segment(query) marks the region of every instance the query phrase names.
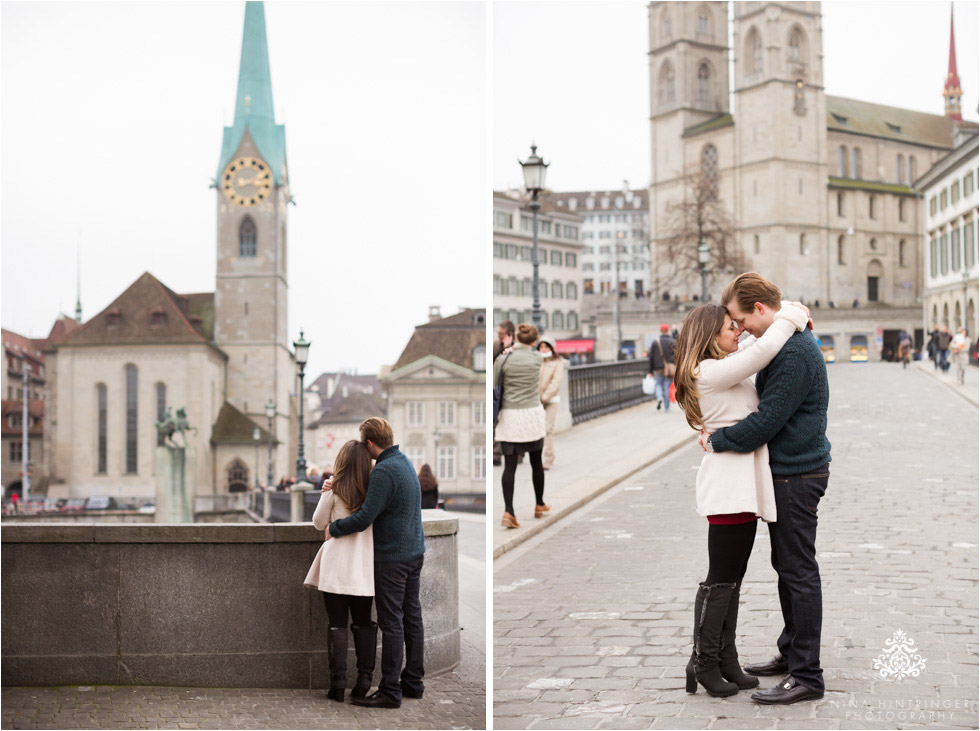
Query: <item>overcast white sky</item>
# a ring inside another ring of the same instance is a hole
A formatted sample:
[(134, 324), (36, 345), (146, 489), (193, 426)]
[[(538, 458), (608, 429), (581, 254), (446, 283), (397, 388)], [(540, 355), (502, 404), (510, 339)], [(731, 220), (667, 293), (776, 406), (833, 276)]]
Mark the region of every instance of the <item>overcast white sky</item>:
[[(634, 187), (646, 187), (650, 177), (648, 39), (647, 3), (642, 0), (627, 2), (496, 2), (493, 7), (493, 183), (495, 190), (523, 184), (517, 158), (526, 159), (533, 138), (549, 166), (547, 186), (555, 190), (620, 189), (624, 178)], [(943, 115), (942, 89), (948, 65), (950, 3), (943, 0), (908, 2), (847, 2), (822, 2), (825, 89), (828, 94)], [(957, 62), (962, 85), (964, 119), (977, 120), (978, 88), (978, 2), (956, 2), (955, 6)]]
[[(460, 306), (487, 307), (486, 6), (479, 2), (271, 2), (265, 8), (277, 122), (285, 124), (291, 188), (297, 204), (289, 210), (289, 331), (294, 340), (303, 326), (311, 343), (309, 373), (352, 367), (369, 374), (396, 360), (416, 325), (426, 322), (430, 303), (451, 315)], [(232, 124), (245, 2), (4, 2), (0, 8), (0, 237), (3, 327), (32, 337), (44, 337), (59, 312), (74, 313), (76, 245), (81, 244), (82, 301), (85, 320), (102, 310), (146, 269), (177, 292), (215, 291), (215, 193), (208, 187), (217, 170), (223, 126)]]

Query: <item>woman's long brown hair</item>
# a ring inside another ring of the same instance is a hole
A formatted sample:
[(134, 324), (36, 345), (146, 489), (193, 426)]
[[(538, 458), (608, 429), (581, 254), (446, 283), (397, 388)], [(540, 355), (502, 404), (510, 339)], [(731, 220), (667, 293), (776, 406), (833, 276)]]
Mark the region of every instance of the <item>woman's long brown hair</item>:
[(719, 348), (715, 339), (723, 326), (727, 312), (725, 308), (718, 305), (708, 303), (700, 306), (691, 311), (683, 323), (677, 342), (675, 353), (676, 372), (674, 378), (676, 401), (684, 412), (687, 422), (695, 431), (703, 430), (703, 420), (696, 383), (696, 370), (699, 363), (706, 358), (721, 359), (727, 354)]
[(431, 468), (428, 464), (423, 464), (418, 474), (420, 485), (422, 492), (428, 492), (438, 488), (438, 482)]
[(340, 498), (352, 513), (356, 512), (363, 504), (366, 494), (371, 467), (371, 456), (366, 446), (355, 440), (350, 440), (343, 445), (334, 463), (335, 472), (332, 483), (332, 489), (335, 495)]

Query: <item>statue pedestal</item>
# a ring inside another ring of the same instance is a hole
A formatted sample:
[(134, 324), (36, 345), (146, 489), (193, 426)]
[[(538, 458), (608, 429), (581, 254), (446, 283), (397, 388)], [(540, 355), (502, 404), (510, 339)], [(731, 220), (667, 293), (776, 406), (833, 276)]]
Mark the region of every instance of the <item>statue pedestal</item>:
[(304, 511), (306, 493), (313, 489), (313, 485), (303, 480), (292, 485), (290, 489), (290, 522), (297, 523), (306, 522)]
[(156, 454), (157, 463), (156, 476), (156, 504), (155, 523), (194, 523), (194, 496), (196, 492), (196, 452), (195, 448), (176, 447), (164, 445), (157, 447)]

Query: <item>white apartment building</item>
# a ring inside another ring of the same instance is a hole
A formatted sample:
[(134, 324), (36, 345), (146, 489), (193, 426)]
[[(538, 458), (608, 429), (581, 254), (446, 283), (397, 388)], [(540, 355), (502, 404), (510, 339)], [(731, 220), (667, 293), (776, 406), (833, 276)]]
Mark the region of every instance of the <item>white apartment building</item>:
[[(558, 339), (568, 338), (579, 334), (582, 297), (581, 231), (582, 217), (556, 204), (556, 194), (546, 193), (539, 198), (541, 205), (538, 216), (539, 294), (543, 328), (547, 334)], [(510, 318), (514, 323), (531, 322), (533, 269), (532, 264), (532, 216), (529, 197), (516, 192), (493, 192), (493, 325)]]
[(973, 133), (960, 142), (951, 152), (937, 162), (914, 186), (922, 192), (926, 209), (924, 239), (928, 242), (924, 252), (924, 320), (929, 331), (936, 325), (946, 325), (952, 329), (966, 326), (971, 341), (977, 339), (978, 271), (977, 243), (978, 201), (978, 135)]
[(626, 184), (621, 192), (593, 191), (554, 193), (551, 197), (557, 207), (578, 214), (582, 217), (582, 270), (584, 294), (607, 294), (618, 290), (622, 295), (638, 299), (646, 296), (651, 290), (649, 234), (648, 188), (630, 190)]

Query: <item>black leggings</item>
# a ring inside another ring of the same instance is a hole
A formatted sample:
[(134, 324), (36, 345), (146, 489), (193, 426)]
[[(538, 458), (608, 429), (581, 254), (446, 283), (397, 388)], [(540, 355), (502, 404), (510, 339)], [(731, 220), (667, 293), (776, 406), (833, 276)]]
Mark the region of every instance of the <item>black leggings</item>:
[(370, 626), (373, 596), (360, 596), (336, 594), (322, 591), (330, 627), (342, 628), (347, 626), (348, 613), (351, 617), (353, 626)]
[(740, 583), (745, 573), (754, 543), (758, 520), (753, 520), (742, 524), (709, 524), (708, 539), (709, 569), (705, 583), (709, 585), (720, 583)]
[[(520, 454), (516, 453), (504, 455), (504, 468), (502, 476), (502, 483), (505, 507), (505, 512), (515, 515), (513, 504), (515, 474)], [(532, 480), (537, 505), (544, 505), (543, 495), (544, 491), (545, 477), (542, 459), (542, 450), (527, 452), (532, 469)]]

